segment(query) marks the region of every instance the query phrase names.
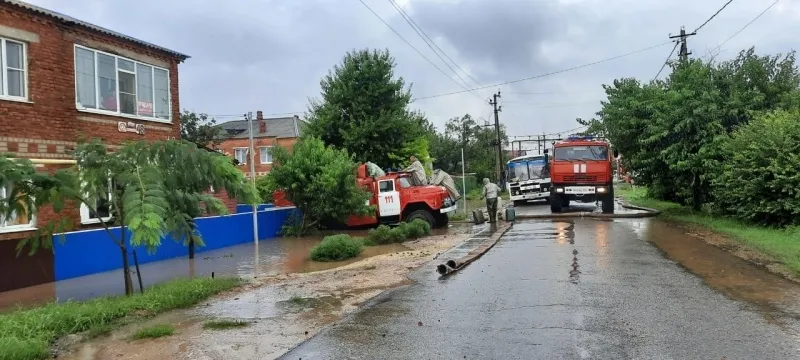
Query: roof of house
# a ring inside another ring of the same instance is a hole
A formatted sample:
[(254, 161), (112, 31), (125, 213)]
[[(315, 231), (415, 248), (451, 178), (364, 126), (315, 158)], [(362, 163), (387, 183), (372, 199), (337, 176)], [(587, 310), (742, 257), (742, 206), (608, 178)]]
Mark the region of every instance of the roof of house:
[[(293, 117), (267, 118), (260, 120), (253, 119), (252, 124), (254, 137), (296, 138), (302, 134), (303, 126), (308, 122), (294, 115)], [(235, 120), (222, 123), (216, 126), (227, 131), (231, 138), (248, 138), (249, 136), (247, 125), (247, 120)], [(259, 122), (263, 120), (266, 124), (266, 131), (261, 133)]]
[(183, 61), (189, 58), (189, 56), (166, 48), (113, 31), (66, 15), (18, 0), (0, 0), (0, 2), (18, 7), (40, 14), (51, 17), (70, 25), (75, 25), (128, 41), (156, 50), (170, 54), (179, 58)]

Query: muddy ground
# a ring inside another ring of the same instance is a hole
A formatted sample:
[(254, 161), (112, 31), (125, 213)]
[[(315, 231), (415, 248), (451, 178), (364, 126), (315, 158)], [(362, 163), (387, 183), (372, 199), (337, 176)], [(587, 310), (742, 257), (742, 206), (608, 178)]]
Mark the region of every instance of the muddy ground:
[[(333, 269), (308, 273), (292, 273), (256, 278), (252, 283), (236, 291), (223, 295), (195, 308), (167, 313), (145, 322), (122, 327), (108, 336), (65, 347), (70, 349), (59, 355), (58, 359), (81, 360), (131, 359), (165, 360), (182, 359), (216, 360), (220, 359), (275, 359), (300, 343), (359, 307), (363, 303), (387, 289), (408, 284), (410, 271), (434, 259), (441, 253), (468, 238), (470, 233), (432, 236), (403, 244), (410, 250), (395, 253), (379, 255)], [(131, 341), (130, 336), (137, 330), (148, 325), (171, 323), (176, 329), (175, 335), (160, 339)], [(212, 319), (230, 319), (248, 321), (247, 327), (222, 330), (203, 329), (204, 322)], [(79, 341), (79, 336), (66, 340)]]

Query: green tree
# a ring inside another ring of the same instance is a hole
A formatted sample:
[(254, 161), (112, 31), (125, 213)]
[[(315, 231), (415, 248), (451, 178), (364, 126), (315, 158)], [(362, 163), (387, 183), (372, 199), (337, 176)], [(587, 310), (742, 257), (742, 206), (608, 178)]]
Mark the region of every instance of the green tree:
[[(478, 179), (487, 178), (497, 181), (496, 176), (496, 152), (497, 136), (494, 127), (486, 127), (479, 125), (471, 115), (465, 114), (464, 116), (451, 118), (446, 122), (444, 132), (436, 134), (433, 144), (431, 154), (436, 160), (435, 165), (450, 173), (461, 173), (461, 148), (464, 147), (465, 167), (467, 172), (474, 173)], [(505, 126), (501, 125), (501, 139), (504, 150), (509, 144)], [(509, 158), (504, 151), (501, 165), (503, 169)]]
[(722, 212), (745, 220), (767, 225), (800, 225), (800, 159), (800, 114), (797, 110), (790, 112), (780, 110), (762, 115), (734, 131), (722, 147), (723, 159), (717, 175), (713, 178), (715, 204)]
[(404, 164), (412, 152), (422, 159), (427, 151), (427, 145), (420, 142), (414, 143), (415, 139), (424, 136), (424, 117), (420, 114), (407, 110), (411, 97), (410, 91), (406, 88), (404, 79), (394, 75), (395, 61), (386, 50), (378, 51), (365, 49), (347, 53), (340, 64), (335, 66), (321, 81), (321, 100), (311, 102), (307, 118), (310, 123), (305, 130), (305, 134), (321, 139), (325, 144), (348, 150), (358, 162), (370, 161), (384, 167), (396, 167)]
[(618, 79), (611, 85), (604, 85), (607, 97), (602, 109), (593, 120), (578, 119), (579, 124), (589, 125), (589, 131), (606, 136), (623, 156), (623, 165), (637, 174), (637, 182), (649, 186), (652, 196), (688, 204), (699, 210), (704, 203), (714, 203), (714, 194), (712, 182), (726, 156), (723, 150), (729, 133), (749, 123), (753, 117), (770, 110), (795, 108), (800, 104), (798, 90), (800, 79), (793, 54), (769, 56), (757, 56), (752, 48), (740, 53), (735, 59), (720, 63), (697, 60), (677, 61), (670, 64), (672, 71), (666, 80), (641, 83), (634, 79)]
[(284, 191), (288, 200), (300, 210), (300, 216), (292, 233), (299, 236), (330, 222), (344, 222), (349, 215), (368, 214), (371, 210), (367, 204), (370, 194), (356, 184), (357, 165), (344, 149), (336, 149), (326, 145), (319, 139), (306, 136), (294, 144), (291, 151), (281, 147), (273, 147), (273, 159), (279, 165), (273, 168), (269, 174), (259, 180), (259, 184), (262, 194), (268, 194), (276, 190)]
[[(111, 154), (99, 139), (77, 145), (75, 153), (76, 166), (57, 171), (53, 174), (37, 173), (30, 161), (0, 156), (0, 182), (12, 184), (10, 195), (0, 201), (0, 214), (8, 218), (17, 214), (34, 214), (41, 207), (51, 205), (56, 213), (60, 213), (68, 203), (85, 205), (92, 214), (100, 214), (107, 209), (111, 219), (100, 223), (109, 237), (119, 248), (122, 258), (126, 295), (133, 292), (128, 261), (128, 245), (146, 247), (147, 251), (155, 252), (164, 235), (169, 234), (174, 239), (189, 244), (203, 245), (203, 240), (197, 230), (194, 218), (204, 214), (222, 214), (228, 212), (223, 203), (206, 191), (211, 187), (226, 190), (229, 196), (245, 201), (252, 200), (255, 195), (251, 187), (246, 184), (242, 173), (224, 155), (199, 149), (195, 144), (183, 141), (130, 142)], [(31, 253), (52, 246), (53, 235), (70, 229), (70, 224), (64, 216), (59, 219), (37, 225), (39, 229), (32, 237), (19, 242), (18, 251), (28, 247)], [(120, 237), (110, 230), (112, 226), (121, 226)], [(131, 230), (131, 239), (126, 239), (126, 229)]]
[(215, 148), (224, 141), (227, 135), (223, 129), (216, 127), (216, 120), (203, 113), (199, 114), (185, 110), (181, 115), (180, 124), (181, 138), (201, 146), (206, 147)]

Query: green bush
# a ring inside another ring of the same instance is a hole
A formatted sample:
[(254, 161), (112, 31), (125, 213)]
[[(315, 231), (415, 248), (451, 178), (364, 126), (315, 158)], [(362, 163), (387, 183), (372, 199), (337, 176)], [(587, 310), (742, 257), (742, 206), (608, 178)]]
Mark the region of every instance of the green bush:
[(381, 225), (377, 228), (370, 230), (366, 240), (376, 244), (384, 244), (399, 243), (429, 235), (431, 232), (431, 226), (426, 222), (418, 219), (409, 223), (405, 222), (400, 223), (397, 227), (393, 228), (386, 225)]
[(310, 258), (315, 261), (339, 261), (344, 260), (358, 256), (363, 250), (364, 246), (361, 239), (353, 238), (346, 234), (340, 234), (336, 235), (326, 236), (321, 243), (312, 248)]
[(409, 223), (405, 222), (401, 223), (395, 230), (402, 234), (406, 240), (415, 239), (425, 236), (429, 235), (431, 233), (431, 229), (430, 225), (426, 222), (422, 220), (417, 219)]
[(405, 240), (405, 238), (402, 233), (386, 225), (381, 225), (376, 228), (370, 230), (368, 234), (367, 239), (376, 244), (382, 245), (401, 242)]
[(760, 116), (735, 131), (723, 145), (724, 159), (713, 181), (713, 188), (716, 208), (727, 214), (737, 218), (765, 225), (777, 226), (800, 225), (800, 155), (800, 112), (777, 111)]

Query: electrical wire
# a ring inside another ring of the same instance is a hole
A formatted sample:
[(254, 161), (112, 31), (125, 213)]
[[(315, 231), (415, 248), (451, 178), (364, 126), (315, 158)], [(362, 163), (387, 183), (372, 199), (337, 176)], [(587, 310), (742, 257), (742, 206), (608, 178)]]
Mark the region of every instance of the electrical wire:
[(434, 98), (458, 94), (473, 90), (478, 90), (526, 81), (563, 73), (591, 66), (610, 61), (629, 56), (660, 47), (672, 42), (671, 40), (666, 42), (631, 52), (600, 60), (560, 70), (525, 78), (507, 81), (496, 84), (484, 86), (466, 90), (440, 94), (414, 98), (412, 101)]
[(734, 0), (728, 0), (722, 7), (703, 23), (697, 28), (692, 32), (697, 32), (707, 24), (713, 19), (723, 10)]
[(750, 21), (737, 31), (713, 49), (708, 52), (710, 53), (719, 50), (722, 46), (735, 37), (752, 24), (762, 16), (779, 2), (781, 0), (776, 0)]
[(657, 74), (654, 78), (653, 80), (656, 80), (664, 69), (668, 63), (670, 59), (674, 53), (676, 49), (679, 44), (680, 43), (676, 41), (675, 44), (667, 58), (660, 69)]
[(540, 103), (521, 101), (507, 100), (502, 102), (504, 104), (508, 103), (515, 104), (523, 104), (532, 105), (545, 108), (550, 107), (561, 107), (581, 105), (594, 104), (598, 104), (601, 100), (584, 101), (580, 102), (574, 102), (552, 103)]
[(409, 25), (443, 63), (455, 73), (458, 78), (468, 86), (468, 83), (453, 66), (444, 59), (446, 58), (478, 86), (483, 86), (479, 82), (472, 77), (432, 40), (428, 35), (394, 0), (388, 0)]
[[(466, 90), (458, 92), (461, 93), (467, 92), (471, 92), (475, 89), (470, 89), (466, 86), (460, 83), (451, 77), (444, 71), (407, 40), (396, 30), (390, 26), (388, 22), (381, 17), (367, 4), (362, 0), (357, 0), (364, 6), (377, 18), (387, 27), (393, 32), (404, 42), (414, 50), (425, 60), (433, 66), (440, 72), (450, 80)], [(473, 93), (473, 95), (480, 98), (481, 97)]]

